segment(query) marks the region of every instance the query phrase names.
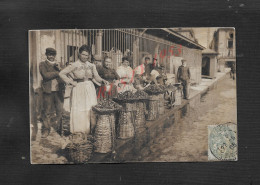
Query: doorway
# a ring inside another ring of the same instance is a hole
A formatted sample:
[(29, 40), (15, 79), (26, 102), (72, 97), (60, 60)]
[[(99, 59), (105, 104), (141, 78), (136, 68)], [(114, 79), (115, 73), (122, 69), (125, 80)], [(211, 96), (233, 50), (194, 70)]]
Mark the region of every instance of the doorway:
[(203, 57), (202, 60), (202, 75), (204, 75), (209, 76), (210, 74), (210, 58), (208, 57)]

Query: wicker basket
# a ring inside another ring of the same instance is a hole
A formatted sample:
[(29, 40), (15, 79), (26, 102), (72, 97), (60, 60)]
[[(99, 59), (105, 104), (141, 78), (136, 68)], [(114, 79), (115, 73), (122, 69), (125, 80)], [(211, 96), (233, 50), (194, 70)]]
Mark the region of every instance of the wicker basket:
[(134, 119), (133, 112), (131, 111), (120, 111), (119, 116), (118, 134), (118, 138), (123, 139), (125, 139), (130, 138), (134, 136)]
[(123, 110), (128, 112), (129, 111), (136, 111), (136, 102), (123, 102), (119, 104), (123, 107)]
[(87, 138), (85, 138), (85, 136), (82, 132), (82, 134), (75, 133), (77, 134), (73, 134), (69, 137), (71, 141), (66, 147), (65, 150), (67, 151), (68, 155), (68, 160), (73, 162), (76, 163), (85, 163), (91, 158), (93, 149), (92, 140), (91, 136)]
[(145, 121), (145, 116), (146, 106), (145, 102), (141, 101), (140, 101), (136, 103), (136, 113), (135, 120), (134, 124), (136, 132), (137, 132), (138, 129), (144, 127), (145, 127), (146, 119)]
[(159, 99), (158, 95), (151, 95), (149, 100), (148, 103), (148, 112), (147, 117), (146, 119), (150, 121), (152, 121), (158, 119), (159, 115), (159, 109), (158, 105)]
[(165, 113), (165, 105), (164, 94), (157, 95), (159, 96), (158, 106), (159, 108), (158, 107), (159, 111), (159, 114), (162, 115)]
[(95, 152), (100, 153), (107, 153), (112, 151), (115, 137), (115, 118), (114, 114), (109, 114), (107, 115), (98, 115), (97, 124), (96, 123), (95, 133), (95, 137), (94, 135), (95, 141), (94, 145), (95, 147)]

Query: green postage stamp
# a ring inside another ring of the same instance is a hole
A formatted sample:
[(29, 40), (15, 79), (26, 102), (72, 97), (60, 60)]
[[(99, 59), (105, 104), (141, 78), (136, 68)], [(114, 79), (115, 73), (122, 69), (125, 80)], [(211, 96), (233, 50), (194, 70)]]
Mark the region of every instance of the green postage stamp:
[(216, 125), (209, 125), (208, 128), (208, 160), (211, 161), (219, 161), (232, 160), (236, 161), (238, 159), (237, 154), (238, 149), (237, 140), (237, 125), (233, 123), (224, 123), (226, 124)]

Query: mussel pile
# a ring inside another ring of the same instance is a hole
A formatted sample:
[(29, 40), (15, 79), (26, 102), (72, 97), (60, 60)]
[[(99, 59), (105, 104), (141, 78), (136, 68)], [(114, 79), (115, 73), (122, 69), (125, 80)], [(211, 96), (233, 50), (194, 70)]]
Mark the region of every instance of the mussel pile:
[(126, 91), (122, 93), (119, 93), (117, 97), (113, 100), (120, 102), (131, 102), (139, 100), (144, 100), (149, 98), (148, 94), (146, 92), (139, 90), (138, 90), (134, 93), (131, 91)]
[(118, 93), (117, 99), (120, 100), (130, 99), (134, 99), (134, 93), (131, 91), (126, 91), (122, 93)]
[(102, 101), (98, 103), (98, 104), (93, 107), (93, 110), (99, 113), (111, 113), (115, 111), (119, 110), (123, 107), (122, 106), (111, 100), (102, 100)]
[(144, 91), (150, 95), (156, 95), (164, 93), (164, 90), (157, 85), (156, 84), (152, 84), (154, 85), (151, 85), (145, 88)]
[(149, 98), (148, 94), (146, 92), (139, 90), (134, 93), (134, 98), (138, 100), (144, 100)]

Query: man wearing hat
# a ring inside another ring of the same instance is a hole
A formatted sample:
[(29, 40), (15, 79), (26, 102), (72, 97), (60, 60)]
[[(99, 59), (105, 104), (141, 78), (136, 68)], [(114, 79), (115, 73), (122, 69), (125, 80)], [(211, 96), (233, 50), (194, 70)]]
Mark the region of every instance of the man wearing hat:
[(59, 77), (59, 72), (61, 69), (59, 65), (55, 60), (56, 54), (56, 50), (52, 48), (47, 48), (45, 53), (47, 58), (46, 60), (40, 63), (39, 68), (41, 74), (43, 79), (42, 81), (43, 99), (43, 118), (42, 137), (44, 138), (48, 136), (50, 132), (51, 122), (51, 114), (53, 109), (55, 108), (57, 121), (55, 125), (51, 125), (58, 130), (61, 125), (61, 121), (63, 105), (63, 97), (62, 93), (64, 86), (64, 85)]
[(183, 91), (184, 99), (188, 99), (189, 97), (189, 90), (190, 76), (190, 72), (189, 67), (186, 66), (186, 61), (187, 60), (183, 59), (181, 60), (182, 64), (178, 69), (177, 74), (177, 78), (178, 82), (180, 82), (181, 83), (183, 87)]

